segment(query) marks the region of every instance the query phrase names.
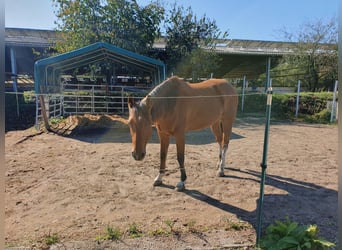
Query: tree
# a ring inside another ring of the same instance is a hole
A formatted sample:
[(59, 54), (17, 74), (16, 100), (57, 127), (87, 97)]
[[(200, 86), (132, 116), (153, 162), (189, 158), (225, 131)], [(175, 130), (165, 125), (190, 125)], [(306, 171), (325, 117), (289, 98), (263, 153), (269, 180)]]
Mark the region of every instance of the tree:
[(57, 51), (61, 53), (82, 47), (98, 41), (111, 43), (117, 46), (137, 53), (146, 54), (152, 46), (154, 41), (160, 34), (159, 26), (164, 14), (164, 10), (157, 2), (149, 4), (145, 7), (140, 7), (135, 0), (53, 0), (56, 8), (55, 13), (57, 17), (57, 31), (60, 31), (61, 39), (57, 42), (56, 47)]
[(166, 50), (167, 62), (169, 73), (173, 72), (183, 76), (197, 78), (204, 75), (208, 76), (217, 65), (219, 61), (217, 54), (214, 51), (215, 44), (219, 38), (226, 38), (229, 34), (226, 32), (222, 33), (217, 26), (215, 20), (211, 20), (205, 16), (198, 19), (190, 7), (186, 8), (174, 4), (165, 22), (166, 42)]
[(299, 76), (298, 78), (302, 81), (304, 86), (306, 86), (308, 90), (313, 92), (333, 87), (333, 83), (337, 78), (337, 23), (335, 18), (330, 19), (332, 20), (325, 21), (321, 19), (311, 23), (306, 23), (300, 27), (299, 32), (295, 33), (289, 32), (285, 29), (282, 30), (285, 40), (292, 42), (295, 44), (293, 51), (290, 55), (284, 57), (283, 64), (282, 66), (286, 68), (292, 69), (292, 74)]

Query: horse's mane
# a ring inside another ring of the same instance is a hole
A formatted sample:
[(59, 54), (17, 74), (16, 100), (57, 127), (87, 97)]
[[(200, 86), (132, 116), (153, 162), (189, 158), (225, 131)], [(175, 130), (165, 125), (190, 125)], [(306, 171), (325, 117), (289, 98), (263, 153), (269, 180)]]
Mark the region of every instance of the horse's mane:
[(176, 76), (174, 76), (169, 78), (168, 79), (161, 83), (152, 90), (148, 95), (150, 97), (161, 97), (166, 96), (166, 93), (170, 94), (171, 93), (178, 88), (177, 87), (182, 80)]
[(181, 80), (181, 79), (175, 76), (169, 78), (157, 86), (146, 96), (145, 101), (148, 99), (152, 106), (151, 114), (153, 119), (153, 120), (162, 115), (164, 115), (170, 113), (173, 109), (176, 102), (176, 98), (160, 98), (163, 97), (177, 97), (178, 95), (178, 89), (181, 84), (185, 82)]

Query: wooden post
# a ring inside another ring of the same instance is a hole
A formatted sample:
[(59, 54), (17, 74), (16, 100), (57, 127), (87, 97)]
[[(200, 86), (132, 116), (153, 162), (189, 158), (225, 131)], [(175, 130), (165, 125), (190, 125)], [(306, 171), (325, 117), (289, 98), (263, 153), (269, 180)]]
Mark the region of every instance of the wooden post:
[(52, 131), (51, 130), (49, 123), (49, 120), (46, 112), (46, 108), (43, 95), (40, 94), (39, 96), (39, 100), (41, 105), (41, 111), (45, 127), (48, 131)]

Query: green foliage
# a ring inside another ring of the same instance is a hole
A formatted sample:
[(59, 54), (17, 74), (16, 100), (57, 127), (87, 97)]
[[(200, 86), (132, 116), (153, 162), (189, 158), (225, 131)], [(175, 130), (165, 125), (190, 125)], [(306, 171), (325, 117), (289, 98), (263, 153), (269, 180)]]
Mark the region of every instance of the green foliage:
[(65, 121), (65, 119), (62, 115), (61, 117), (57, 117), (53, 118), (50, 119), (49, 122), (51, 125), (55, 125)]
[(138, 224), (134, 223), (130, 225), (129, 224), (128, 234), (133, 238), (137, 238), (142, 236), (142, 231), (138, 229), (137, 225)]
[(149, 233), (153, 236), (158, 236), (169, 235), (170, 233), (169, 231), (162, 228), (158, 228), (154, 230)]
[(55, 13), (57, 17), (57, 29), (60, 33), (61, 38), (57, 43), (55, 48), (58, 52), (62, 53), (86, 46), (92, 43), (101, 41), (110, 43), (122, 48), (135, 52), (146, 54), (149, 49), (151, 49), (154, 41), (160, 34), (159, 26), (164, 14), (164, 10), (157, 2), (151, 3), (145, 7), (140, 7), (135, 0), (76, 0), (72, 1), (58, 0), (53, 0), (56, 9)]
[(331, 116), (331, 112), (329, 110), (325, 109), (318, 113), (312, 114), (314, 115), (308, 116), (305, 120), (305, 121), (313, 123), (328, 123), (330, 120)]
[[(330, 123), (330, 112), (327, 108), (327, 101), (331, 101), (334, 93), (328, 92), (308, 92), (306, 93), (301, 93), (300, 97), (299, 106), (298, 118), (295, 117), (296, 101), (296, 93), (286, 94), (280, 94), (274, 93), (272, 99), (272, 104), (271, 115), (273, 118), (282, 119), (300, 120), (313, 123)], [(265, 93), (260, 94), (246, 95), (244, 102), (244, 113), (264, 113), (266, 109), (266, 101), (267, 97)], [(239, 102), (241, 105), (241, 95)], [(241, 115), (241, 111), (239, 111), (239, 115)]]
[[(106, 42), (137, 53), (157, 57), (163, 57), (169, 71), (184, 77), (197, 79), (201, 77), (210, 77), (210, 73), (214, 71), (219, 67), (220, 57), (213, 50), (218, 40), (228, 37), (228, 32), (221, 32), (218, 28), (215, 21), (204, 16), (198, 19), (190, 7), (186, 8), (175, 3), (167, 14), (162, 4), (157, 0), (143, 7), (139, 6), (135, 0), (76, 0), (72, 1), (58, 0), (53, 0), (57, 22), (57, 30), (60, 36), (54, 48), (58, 53), (64, 53), (99, 41)], [(153, 43), (160, 37), (163, 19), (166, 41), (165, 56), (152, 50)], [(115, 68), (124, 68), (124, 65), (111, 66), (108, 62), (107, 65), (95, 65), (89, 70), (93, 73), (99, 68), (107, 68), (107, 71), (111, 71)], [(107, 74), (106, 69), (100, 74)]]
[(23, 92), (24, 102), (27, 103), (35, 103), (36, 99), (36, 96), (34, 91), (25, 91)]
[(169, 219), (168, 219), (163, 222), (169, 227), (169, 232), (171, 232), (169, 233), (174, 232), (174, 228), (175, 222)]
[(50, 233), (44, 237), (44, 243), (48, 246), (50, 246), (59, 242), (59, 238), (57, 234), (53, 234), (51, 235)]
[(236, 231), (240, 231), (244, 229), (248, 228), (251, 226), (248, 223), (241, 221), (236, 222), (228, 220), (226, 224), (226, 225), (225, 229), (228, 230), (232, 229)]
[(220, 58), (216, 53), (212, 51), (208, 51), (201, 48), (193, 49), (191, 53), (183, 58), (177, 65), (174, 70), (174, 74), (182, 76), (186, 78), (192, 78), (192, 82), (199, 82), (201, 77), (204, 78), (210, 78), (211, 73), (215, 72), (219, 68)]
[[(295, 52), (283, 57), (283, 61), (276, 70), (281, 74), (286, 71), (284, 76), (290, 81), (295, 82), (299, 79), (301, 80), (303, 85), (310, 91), (314, 92), (323, 90), (332, 89), (333, 84), (337, 78), (337, 21), (335, 17), (330, 20), (316, 20), (315, 22), (305, 23), (299, 28), (299, 32), (297, 33), (290, 32), (285, 29), (282, 31), (285, 39), (291, 42), (295, 42), (292, 49)], [(287, 77), (288, 74), (292, 77)]]
[(274, 224), (267, 227), (266, 231), (266, 235), (263, 236), (260, 242), (261, 249), (266, 250), (307, 250), (305, 249), (320, 250), (331, 249), (336, 245), (332, 243), (318, 237), (318, 227), (315, 225), (304, 225), (302, 226), (295, 222), (291, 222), (288, 218), (284, 222), (276, 220)]
[[(218, 38), (226, 38), (229, 34), (226, 32), (222, 33), (218, 28), (215, 20), (211, 20), (204, 15), (204, 16), (198, 19), (190, 7), (186, 8), (174, 4), (169, 14), (166, 18), (165, 24), (166, 38), (166, 46), (167, 64), (169, 71), (184, 77), (192, 77), (192, 74), (200, 74), (204, 70), (205, 77), (211, 69), (210, 67), (215, 66), (218, 60), (218, 56), (211, 52)], [(185, 69), (182, 69), (185, 65), (189, 66)], [(206, 48), (205, 52), (202, 48)]]
[(119, 240), (121, 237), (122, 236), (122, 232), (117, 228), (113, 228), (108, 225), (107, 225), (105, 234), (100, 236), (97, 236), (96, 239), (97, 241), (106, 240)]
[(195, 225), (196, 223), (196, 221), (195, 220), (191, 220), (187, 223), (186, 224), (186, 225), (188, 229), (189, 232), (193, 233), (197, 233), (198, 231), (198, 230)]
[(177, 233), (174, 229), (175, 222), (173, 220), (167, 219), (162, 222), (167, 226), (167, 229), (162, 228), (158, 228), (149, 233), (152, 235), (155, 236), (160, 236), (173, 234)]

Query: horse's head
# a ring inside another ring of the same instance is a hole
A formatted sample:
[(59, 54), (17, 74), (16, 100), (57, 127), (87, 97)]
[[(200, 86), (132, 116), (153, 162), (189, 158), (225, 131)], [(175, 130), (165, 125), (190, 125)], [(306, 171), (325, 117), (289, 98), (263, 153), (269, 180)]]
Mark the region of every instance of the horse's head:
[(152, 120), (149, 106), (146, 99), (139, 103), (135, 102), (134, 98), (128, 98), (129, 117), (128, 122), (132, 139), (133, 148), (132, 151), (132, 155), (135, 160), (143, 160), (146, 154), (146, 145), (152, 134)]

